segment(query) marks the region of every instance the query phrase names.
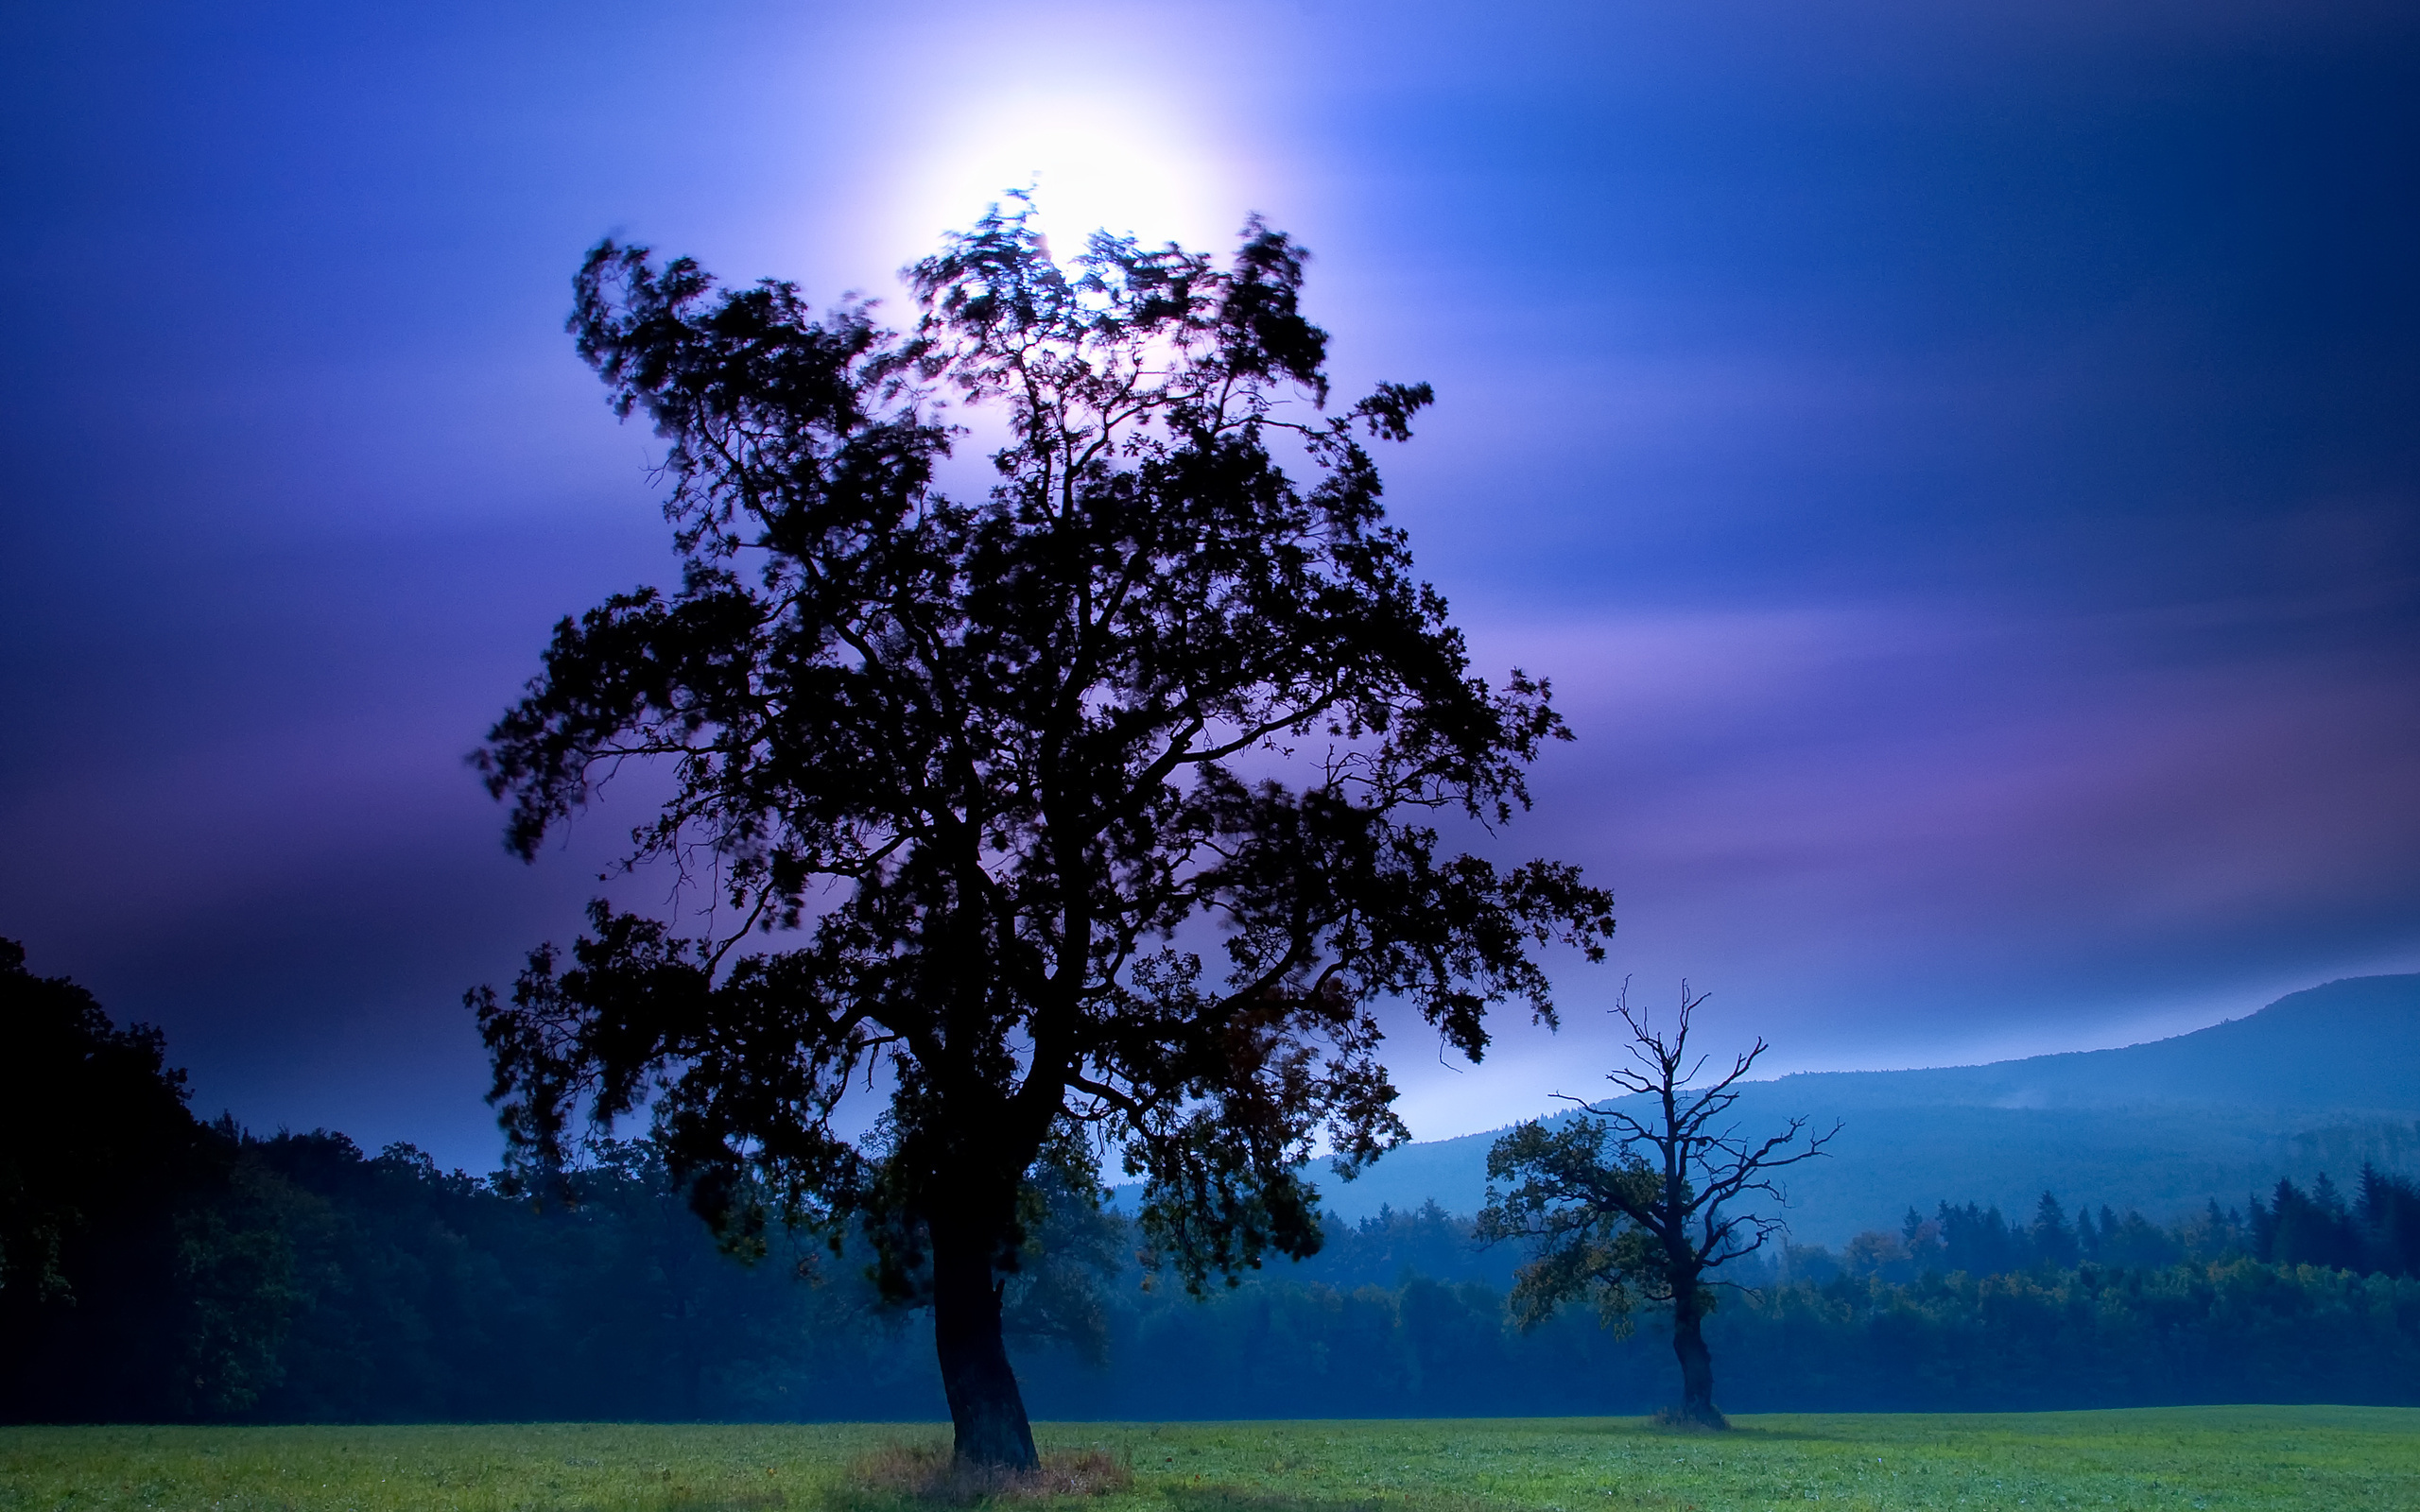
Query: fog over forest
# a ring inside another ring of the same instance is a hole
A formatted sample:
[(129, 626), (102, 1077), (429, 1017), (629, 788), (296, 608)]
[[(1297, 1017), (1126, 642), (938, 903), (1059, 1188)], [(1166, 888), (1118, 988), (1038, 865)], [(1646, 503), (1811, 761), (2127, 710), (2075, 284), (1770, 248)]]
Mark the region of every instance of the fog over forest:
[[(719, 1250), (646, 1143), (593, 1145), (567, 1191), (444, 1172), (406, 1144), (370, 1154), (336, 1132), (260, 1134), (186, 1115), (155, 1040), (96, 1027), (80, 992), (20, 971), (0, 977), (0, 1015), (55, 1060), (9, 1115), (15, 1191), (107, 1194), (57, 1241), (47, 1282), (21, 1223), (8, 1233), (0, 1411), (15, 1418), (263, 1421), (918, 1419), (942, 1413), (926, 1317), (885, 1303), (866, 1277), (869, 1255), (780, 1236), (751, 1264)], [(1835, 1094), (1843, 1114), (1919, 1120), (1932, 1167), (1865, 1163), (1846, 1144), (1835, 1192), (1863, 1194), (1858, 1230), (1826, 1243), (1798, 1232), (1735, 1267), (1710, 1327), (1733, 1410), (2023, 1410), (2252, 1400), (2420, 1402), (2420, 1111), (2376, 1099), (2414, 1086), (2420, 977), (2332, 983), (2228, 1026), (2138, 1050), (1939, 1074), (1933, 1096)], [(1532, 1332), (1512, 1327), (1504, 1310), (1522, 1247), (1475, 1243), (1469, 1211), (1426, 1199), (1328, 1221), (1326, 1245), (1308, 1262), (1276, 1262), (1199, 1299), (1140, 1267), (1130, 1220), (1059, 1190), (1011, 1289), (1011, 1347), (1036, 1413), (1055, 1419), (1645, 1413), (1669, 1397), (1673, 1360), (1650, 1311), (1627, 1337), (1577, 1308)], [(2228, 1127), (2227, 1108), (2295, 1134), (2074, 1164), (2099, 1139)], [(2084, 1120), (2078, 1141), (2011, 1139), (2061, 1110), (2039, 1105), (1962, 1125), (1958, 1100), (2012, 1087)], [(1409, 1146), (1363, 1179), (1374, 1185), (1468, 1173), (1451, 1147)], [(2023, 1202), (1936, 1183), (2029, 1160), (2038, 1162)], [(2288, 1096), (2286, 1107), (2235, 1103), (2249, 1088)], [(1824, 1078), (1787, 1078), (1762, 1092), (1812, 1091)], [(2168, 1200), (2136, 1203), (2146, 1169)], [(2232, 1185), (2248, 1151), (2259, 1184)], [(2186, 1201), (2204, 1176), (2231, 1183)]]

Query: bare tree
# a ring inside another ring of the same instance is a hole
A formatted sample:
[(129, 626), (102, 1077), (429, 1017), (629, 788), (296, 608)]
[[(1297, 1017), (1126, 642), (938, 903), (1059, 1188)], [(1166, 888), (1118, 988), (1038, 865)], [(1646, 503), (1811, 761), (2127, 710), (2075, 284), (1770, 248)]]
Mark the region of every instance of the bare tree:
[(1495, 1142), (1489, 1158), (1489, 1202), (1478, 1222), (1482, 1239), (1530, 1239), (1536, 1256), (1519, 1271), (1512, 1302), (1520, 1327), (1532, 1328), (1567, 1301), (1592, 1297), (1604, 1322), (1627, 1330), (1634, 1295), (1670, 1304), (1684, 1393), (1679, 1417), (1712, 1428), (1728, 1427), (1713, 1401), (1713, 1367), (1701, 1325), (1714, 1299), (1709, 1273), (1761, 1247), (1783, 1228), (1778, 1217), (1740, 1206), (1751, 1194), (1784, 1199), (1773, 1172), (1822, 1154), (1840, 1127), (1804, 1138), (1807, 1120), (1792, 1116), (1781, 1132), (1760, 1140), (1742, 1136), (1728, 1119), (1740, 1083), (1768, 1046), (1760, 1038), (1714, 1081), (1699, 1084), (1710, 1057), (1692, 1057), (1688, 1045), (1693, 1012), (1706, 1000), (1683, 984), (1676, 1023), (1668, 1036), (1628, 1005), (1626, 985), (1613, 1011), (1630, 1031), (1634, 1067), (1617, 1067), (1607, 1074), (1620, 1094), (1597, 1105), (1563, 1094), (1579, 1111), (1558, 1128), (1544, 1121), (1524, 1124)]

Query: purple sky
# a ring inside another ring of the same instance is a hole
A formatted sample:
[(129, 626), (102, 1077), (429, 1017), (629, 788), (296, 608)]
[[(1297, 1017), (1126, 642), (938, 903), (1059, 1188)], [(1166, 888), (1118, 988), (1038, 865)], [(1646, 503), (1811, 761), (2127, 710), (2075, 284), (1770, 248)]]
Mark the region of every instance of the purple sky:
[(1582, 740), (1544, 765), (1538, 813), (1507, 848), (1576, 858), (1618, 890), (1622, 930), (1609, 969), (1565, 971), (1559, 1040), (1511, 1024), (1485, 1068), (1446, 1069), (1418, 1036), (1399, 1041), (1407, 1111), (1423, 1138), (1495, 1125), (1589, 1085), (1610, 1046), (1597, 1012), (1626, 971), (1657, 999), (1685, 971), (1729, 1033), (1764, 1032), (1782, 1069), (1925, 1064), (2119, 1042), (2211, 1022), (2321, 979), (2420, 964), (2420, 29), (2409, 7), (2192, 3), (1376, 5), (833, 6), (84, 4), (0, 17), (6, 550), (0, 554), (2, 935), (168, 1034), (204, 1112), (424, 1143), (450, 1163), (493, 1160), (481, 1057), (458, 995), (573, 928), (616, 813), (527, 868), (459, 760), (529, 672), (552, 620), (669, 567), (641, 427), (617, 427), (560, 329), (578, 256), (606, 231), (698, 255), (724, 276), (895, 295), (891, 271), (1035, 169), (1053, 219), (1217, 243), (1254, 208), (1307, 242), (1342, 388), (1426, 377), (1442, 400), (1417, 442), (1387, 457), (1395, 509), (1489, 671), (1515, 662), (1554, 678)]

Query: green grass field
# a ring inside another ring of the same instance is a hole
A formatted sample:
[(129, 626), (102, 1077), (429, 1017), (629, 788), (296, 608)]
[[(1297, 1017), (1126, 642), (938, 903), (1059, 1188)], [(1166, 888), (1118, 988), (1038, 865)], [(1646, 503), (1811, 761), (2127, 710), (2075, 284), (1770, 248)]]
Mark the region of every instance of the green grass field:
[[(1825, 1503), (1856, 1508), (2304, 1508), (2330, 1512), (2420, 1509), (2420, 1409), (2308, 1408), (2189, 1409), (1993, 1416), (1747, 1416), (1730, 1435), (1685, 1434), (1629, 1419), (1513, 1419), (1130, 1425), (1046, 1424), (1038, 1434), (1046, 1448), (1105, 1447), (1132, 1460), (1134, 1489), (1083, 1505), (1193, 1512), (1374, 1512), (1381, 1508), (1519, 1507), (1559, 1512), (1632, 1507), (1723, 1512)], [(932, 1425), (724, 1426), (510, 1425), (412, 1427), (0, 1429), (0, 1512), (192, 1507), (215, 1512), (568, 1509), (875, 1508), (883, 1502), (851, 1485), (850, 1462), (890, 1444), (941, 1442), (944, 1431)]]

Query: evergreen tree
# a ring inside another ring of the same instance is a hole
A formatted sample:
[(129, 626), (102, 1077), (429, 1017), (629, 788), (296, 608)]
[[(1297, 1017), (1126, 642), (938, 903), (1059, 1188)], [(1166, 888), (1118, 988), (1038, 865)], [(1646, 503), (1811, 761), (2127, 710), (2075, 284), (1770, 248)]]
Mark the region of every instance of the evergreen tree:
[(2070, 1228), (2061, 1205), (2050, 1192), (2045, 1191), (2038, 1201), (2036, 1214), (2027, 1234), (2033, 1263), (2056, 1270), (2072, 1269), (2081, 1257), (2081, 1246), (2076, 1230)]

